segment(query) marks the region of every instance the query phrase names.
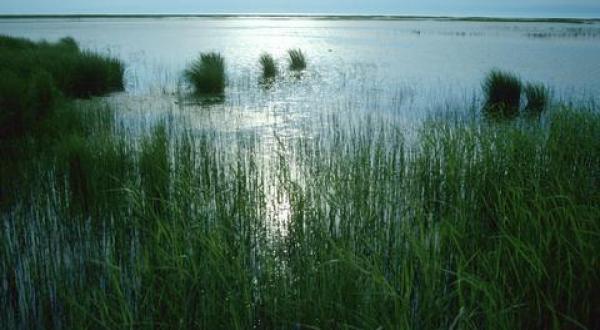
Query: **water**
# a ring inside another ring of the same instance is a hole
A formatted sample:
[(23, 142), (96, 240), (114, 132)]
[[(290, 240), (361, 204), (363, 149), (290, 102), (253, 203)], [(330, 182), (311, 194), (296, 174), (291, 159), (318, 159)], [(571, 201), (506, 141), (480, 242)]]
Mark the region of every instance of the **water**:
[[(600, 24), (473, 22), (433, 20), (355, 20), (300, 18), (84, 18), (56, 19), (0, 19), (0, 33), (16, 36), (53, 41), (71, 35), (85, 48), (115, 55), (126, 62), (127, 94), (114, 96), (114, 100), (134, 123), (141, 115), (146, 119), (187, 108), (186, 122), (197, 128), (214, 128), (226, 131), (277, 131), (281, 134), (295, 135), (299, 126), (318, 126), (324, 113), (376, 113), (404, 125), (411, 126), (430, 112), (446, 111), (450, 108), (466, 108), (479, 99), (481, 82), (488, 71), (495, 68), (516, 72), (526, 81), (543, 82), (553, 89), (556, 99), (576, 100), (589, 98), (600, 93)], [(210, 105), (191, 104), (174, 95), (184, 85), (181, 75), (187, 64), (201, 52), (218, 51), (226, 57), (229, 83), (224, 102)], [(266, 89), (258, 83), (259, 72), (258, 59), (262, 52), (270, 52), (278, 61), (284, 75), (274, 87)], [(300, 47), (308, 56), (308, 69), (300, 79), (289, 77), (286, 68), (286, 50)]]

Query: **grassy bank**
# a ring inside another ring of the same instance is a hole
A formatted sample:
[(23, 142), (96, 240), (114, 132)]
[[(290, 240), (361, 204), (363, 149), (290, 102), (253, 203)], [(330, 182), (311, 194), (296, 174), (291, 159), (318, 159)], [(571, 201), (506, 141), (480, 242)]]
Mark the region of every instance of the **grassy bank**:
[(96, 96), (123, 89), (123, 81), (124, 65), (117, 59), (80, 49), (76, 41), (71, 38), (64, 38), (55, 43), (37, 42), (0, 35), (0, 97), (0, 138), (19, 137), (31, 131), (35, 131), (38, 124), (51, 114), (54, 108), (61, 105), (66, 99)]
[(111, 112), (98, 105), (84, 110), (84, 139), (76, 135), (62, 139), (51, 152), (33, 158), (22, 170), (24, 181), (14, 192), (20, 196), (3, 215), (0, 254), (0, 318), (8, 328), (30, 327), (61, 328), (150, 328), (305, 329), (404, 328), (431, 329), (597, 328), (599, 226), (600, 117), (596, 111), (555, 110), (545, 122), (491, 124), (466, 120), (431, 120), (423, 124), (417, 143), (405, 143), (401, 131), (373, 119), (354, 129), (343, 128), (332, 118), (329, 131), (313, 138), (299, 137), (278, 146), (273, 158), (263, 159), (259, 136), (239, 137), (224, 150), (212, 133), (195, 135), (165, 123), (154, 128), (138, 139), (127, 138), (127, 132), (115, 131), (110, 122)]

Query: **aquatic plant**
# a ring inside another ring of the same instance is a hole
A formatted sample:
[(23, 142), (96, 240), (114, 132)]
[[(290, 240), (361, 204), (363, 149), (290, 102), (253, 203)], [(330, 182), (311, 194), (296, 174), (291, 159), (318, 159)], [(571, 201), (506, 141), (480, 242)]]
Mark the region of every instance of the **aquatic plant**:
[(58, 76), (59, 81), (64, 84), (64, 88), (68, 96), (80, 98), (101, 95), (111, 92), (123, 90), (124, 86), (123, 75), (124, 77), (124, 65), (120, 60), (113, 58), (85, 51), (73, 57), (68, 68), (70, 70), (63, 76)]
[(150, 136), (144, 139), (140, 153), (139, 163), (141, 182), (145, 198), (144, 204), (153, 212), (160, 213), (165, 205), (164, 200), (167, 200), (169, 191), (170, 171), (169, 167), (168, 140), (166, 129), (164, 125), (160, 125), (155, 128)]
[(496, 70), (492, 70), (487, 76), (482, 87), (485, 99), (484, 109), (491, 113), (499, 113), (505, 115), (513, 115), (518, 113), (520, 105), (522, 85), (520, 78), (513, 74)]
[(189, 68), (185, 71), (184, 75), (187, 80), (193, 87), (196, 94), (221, 94), (224, 92), (226, 80), (225, 71), (225, 62), (223, 57), (217, 53), (202, 53), (196, 60), (192, 62)]
[(79, 46), (75, 39), (71, 37), (64, 37), (59, 40), (58, 45), (64, 47), (68, 49), (68, 50), (75, 51), (79, 50)]
[(56, 102), (59, 96), (59, 92), (51, 75), (47, 71), (41, 70), (34, 73), (29, 82), (29, 86), (27, 92), (28, 111), (32, 117), (33, 116), (32, 120), (39, 119), (47, 116), (49, 112), (53, 109)]
[(20, 76), (12, 70), (4, 69), (0, 69), (0, 75), (3, 79), (0, 79), (0, 138), (22, 133), (25, 127), (24, 113), (27, 112), (27, 91), (28, 87), (27, 82)]
[(262, 70), (262, 77), (265, 81), (266, 80), (274, 78), (278, 74), (278, 70), (277, 65), (273, 57), (269, 54), (264, 53), (260, 57), (259, 62), (261, 66)]
[[(0, 317), (8, 328), (31, 328), (35, 324), (61, 324), (64, 328), (164, 327), (248, 329), (256, 325), (270, 329), (286, 328), (291, 324), (331, 328), (341, 325), (356, 328), (446, 328), (453, 324), (459, 328), (569, 328), (573, 323), (593, 329), (598, 319), (593, 308), (600, 276), (595, 267), (599, 241), (597, 170), (600, 117), (597, 112), (564, 110), (551, 114), (547, 124), (497, 125), (469, 121), (432, 119), (424, 124), (410, 153), (399, 129), (381, 120), (349, 131), (333, 119), (325, 125), (331, 129), (287, 145), (272, 160), (261, 159), (259, 141), (238, 136), (226, 145), (244, 146), (233, 153), (224, 153), (222, 141), (213, 133), (198, 134), (160, 124), (139, 140), (123, 139), (98, 123), (104, 118), (82, 117), (86, 130), (67, 143), (67, 160), (58, 152), (50, 157), (29, 157), (20, 186), (19, 204), (4, 218), (0, 254), (0, 274)], [(286, 203), (289, 212), (280, 228), (272, 211), (273, 203)], [(272, 200), (265, 193), (265, 185), (277, 191)], [(579, 148), (564, 148), (565, 143)]]
[(300, 71), (305, 69), (307, 65), (305, 56), (303, 53), (301, 49), (290, 49), (289, 51), (288, 49), (289, 61), (289, 68), (294, 71)]
[(18, 72), (26, 80), (38, 71), (46, 71), (51, 75), (55, 85), (67, 97), (85, 97), (102, 95), (110, 92), (124, 90), (124, 64), (119, 60), (113, 57), (88, 51), (81, 51), (73, 38), (64, 38), (56, 43), (41, 42), (35, 43), (25, 40), (0, 35), (0, 45), (6, 45), (0, 49), (0, 67)]
[(10, 135), (20, 135), (27, 131), (35, 120), (41, 119), (52, 111), (53, 106), (63, 97), (80, 98), (101, 95), (115, 91), (123, 90), (124, 64), (116, 58), (80, 50), (74, 39), (70, 38), (63, 38), (58, 43), (38, 42), (32, 42), (27, 40), (0, 35), (0, 72), (2, 72), (2, 81), (0, 85), (0, 137)]
[(531, 111), (539, 112), (545, 110), (549, 102), (550, 98), (550, 93), (548, 88), (544, 84), (538, 83), (529, 83), (524, 87), (524, 92), (527, 102), (525, 109)]

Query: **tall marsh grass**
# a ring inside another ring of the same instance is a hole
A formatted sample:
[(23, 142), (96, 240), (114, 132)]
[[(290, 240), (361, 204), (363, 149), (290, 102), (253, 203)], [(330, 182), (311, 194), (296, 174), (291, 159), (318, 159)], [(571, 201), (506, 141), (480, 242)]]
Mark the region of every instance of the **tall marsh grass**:
[(115, 91), (123, 90), (124, 86), (123, 80), (124, 66), (122, 62), (115, 58), (86, 51), (81, 51), (73, 38), (65, 38), (55, 43), (37, 42), (5, 36), (0, 36), (0, 71), (2, 78), (0, 85), (0, 138), (10, 136), (21, 135), (25, 132), (32, 130), (34, 125), (51, 111), (55, 104), (60, 102), (63, 97), (80, 98), (101, 95)]
[[(600, 276), (595, 268), (600, 240), (598, 175), (600, 118), (597, 112), (562, 110), (550, 115), (546, 124), (534, 122), (526, 127), (510, 123), (501, 125), (465, 120), (430, 120), (422, 126), (416, 144), (407, 144), (398, 128), (374, 120), (354, 129), (346, 129), (331, 121), (326, 132), (280, 144), (275, 157), (264, 159), (259, 152), (259, 137), (238, 137), (224, 147), (213, 133), (196, 135), (161, 124), (137, 142), (95, 123), (103, 117), (86, 117), (85, 139), (69, 143), (70, 155), (81, 153), (82, 170), (76, 170), (57, 153), (47, 158), (34, 157), (20, 188), (26, 192), (2, 219), (3, 227), (0, 254), (0, 316), (7, 328), (57, 327), (62, 328), (299, 328), (597, 328), (595, 304)], [(85, 208), (79, 207), (81, 195), (90, 196)], [(269, 211), (278, 204), (285, 213)], [(284, 214), (285, 223), (276, 222)]]
[(263, 80), (267, 80), (272, 79), (278, 75), (278, 71), (277, 64), (273, 57), (269, 54), (265, 54), (260, 55), (259, 62), (260, 63), (262, 70), (262, 76)]
[(492, 70), (487, 76), (482, 87), (485, 99), (485, 109), (491, 113), (500, 113), (506, 115), (513, 115), (518, 114), (521, 100), (522, 83), (519, 77), (511, 73), (504, 72), (497, 70)]
[(529, 83), (524, 87), (524, 92), (527, 102), (525, 109), (530, 111), (539, 112), (544, 110), (547, 108), (550, 101), (550, 92), (548, 88), (544, 85), (540, 83), (538, 84), (533, 83)]
[(225, 67), (225, 60), (219, 53), (202, 53), (196, 60), (192, 62), (189, 68), (185, 72), (185, 77), (192, 86), (196, 94), (222, 94), (224, 91), (226, 82)]
[(289, 68), (293, 71), (300, 71), (306, 69), (307, 64), (305, 56), (301, 49), (290, 49), (289, 51), (288, 49), (289, 63)]

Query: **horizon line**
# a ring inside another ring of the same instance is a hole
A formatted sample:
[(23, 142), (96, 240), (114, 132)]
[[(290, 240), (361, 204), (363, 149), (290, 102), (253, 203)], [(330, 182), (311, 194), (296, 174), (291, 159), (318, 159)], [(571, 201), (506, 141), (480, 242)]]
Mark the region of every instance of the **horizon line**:
[(150, 18), (154, 17), (159, 18), (195, 18), (212, 17), (231, 18), (238, 17), (242, 18), (246, 17), (251, 18), (337, 18), (390, 19), (431, 19), (454, 20), (494, 21), (555, 22), (573, 22), (600, 21), (600, 17), (568, 17), (546, 16), (525, 16), (483, 15), (422, 15), (400, 14), (365, 14), (343, 13), (191, 13), (86, 13), (38, 13), (6, 14), (0, 13), (0, 18), (4, 19), (17, 18), (128, 18)]

